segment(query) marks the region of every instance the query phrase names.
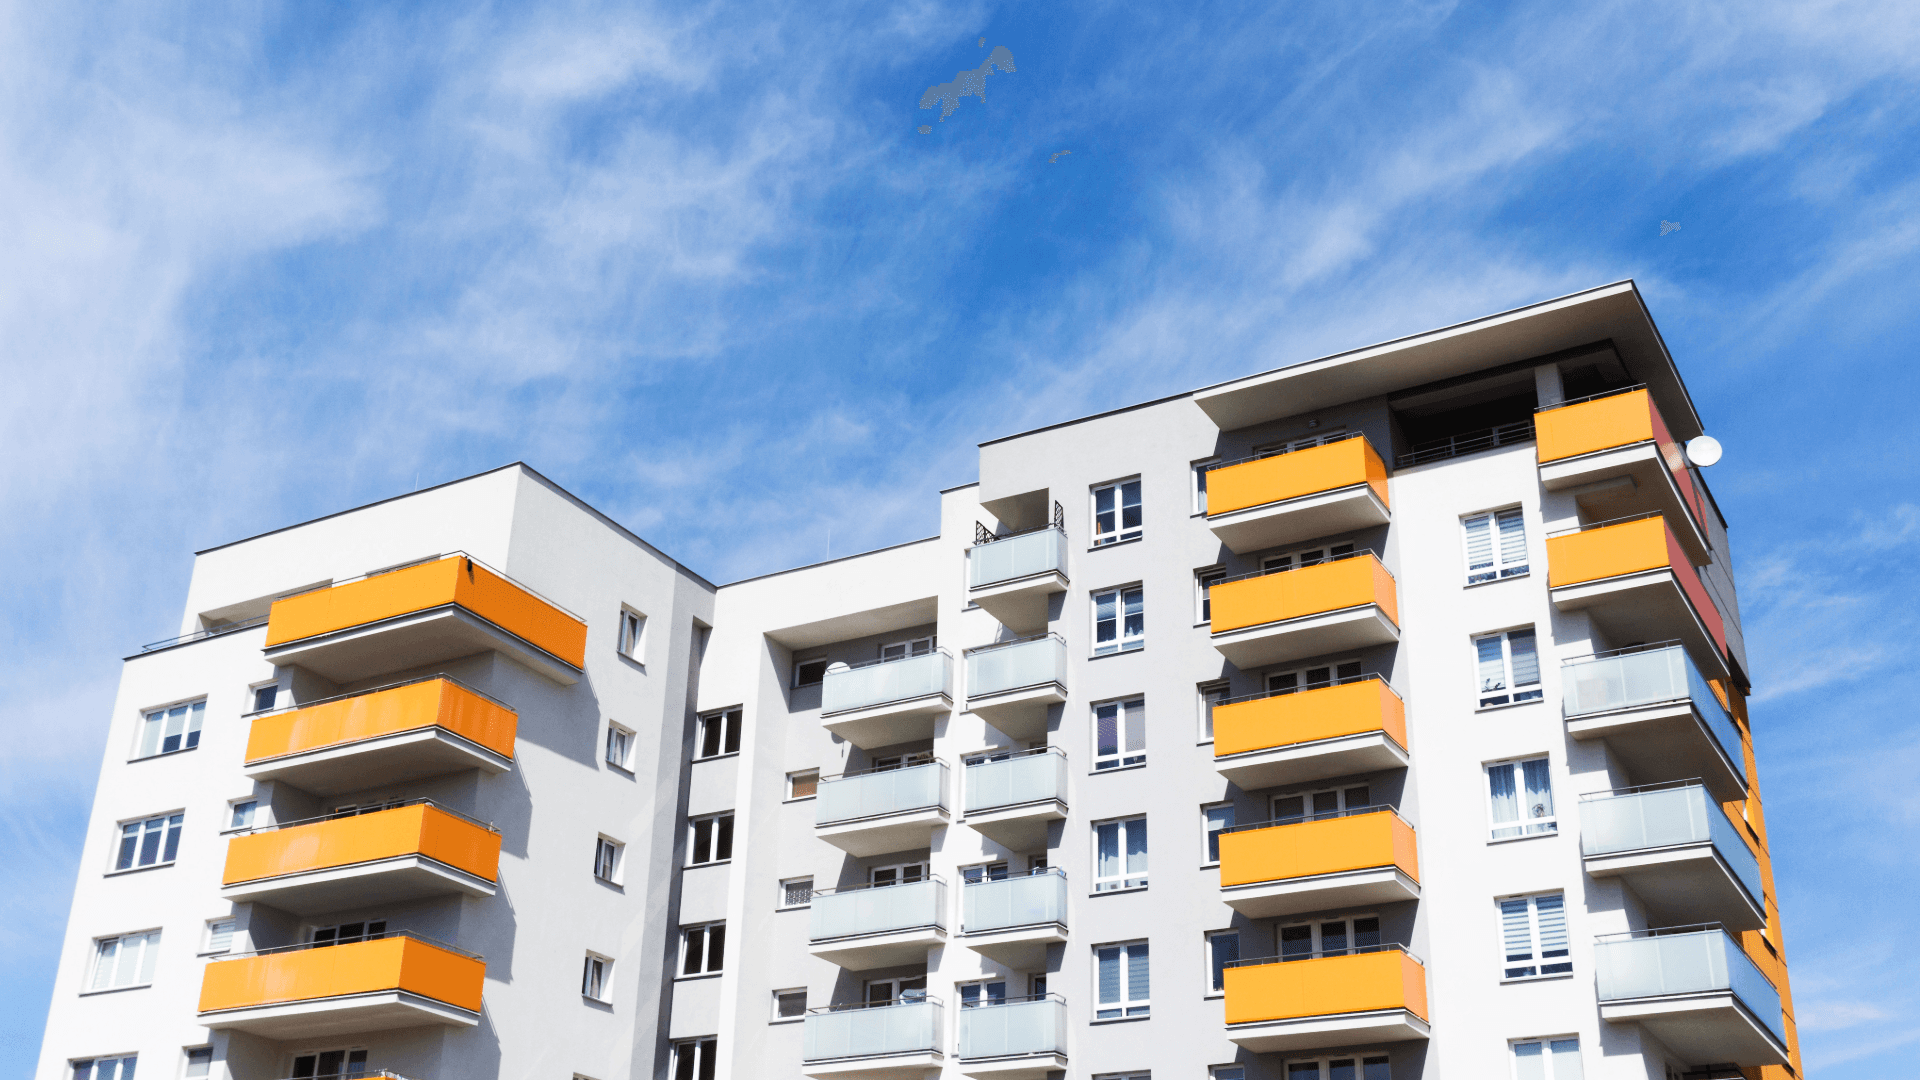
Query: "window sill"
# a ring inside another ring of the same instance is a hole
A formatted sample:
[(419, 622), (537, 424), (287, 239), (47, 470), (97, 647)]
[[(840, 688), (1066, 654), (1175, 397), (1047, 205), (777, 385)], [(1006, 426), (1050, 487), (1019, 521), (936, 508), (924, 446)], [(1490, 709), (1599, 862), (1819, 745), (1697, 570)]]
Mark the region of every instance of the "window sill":
[(622, 652), (616, 650), (616, 656), (640, 670), (644, 674), (646, 671), (646, 665), (645, 661), (631, 654)]
[(768, 1022), (770, 1026), (781, 1025), (790, 1025), (804, 1022), (804, 1016), (800, 1017), (782, 1018), (774, 1018)]
[(130, 875), (167, 868), (177, 865), (175, 861), (167, 861), (144, 866), (140, 866), (106, 871), (102, 876), (109, 877), (116, 877)]
[(601, 886), (609, 888), (619, 892), (624, 893), (624, 885), (622, 882), (596, 875), (593, 880)]
[(1541, 982), (1569, 979), (1574, 977), (1575, 972), (1563, 972), (1543, 975), (1512, 977), (1499, 979), (1500, 985)]
[(1099, 551), (1141, 542), (1144, 538), (1143, 532), (1130, 536), (1121, 538), (1105, 544), (1097, 544), (1086, 549), (1089, 552)]
[(1144, 1015), (1108, 1018), (1102, 1019), (1093, 1019), (1089, 1021), (1090, 1025), (1096, 1026), (1145, 1021), (1151, 1019), (1151, 1013)]
[(1133, 654), (1144, 651), (1144, 643), (1128, 648), (1124, 648), (1111, 652), (1093, 654), (1088, 657), (1089, 661)]
[(83, 997), (105, 995), (134, 990), (151, 988), (153, 984), (149, 983), (80, 991), (79, 995)]
[(1199, 869), (1203, 871), (1208, 870), (1217, 870), (1221, 864), (1217, 861), (1205, 862), (1200, 865)]
[(1114, 774), (1129, 771), (1133, 771), (1146, 768), (1149, 762), (1143, 762), (1127, 765), (1119, 765), (1111, 768), (1090, 770), (1088, 775), (1093, 776)]
[(199, 748), (195, 746), (173, 751), (162, 752), (144, 756), (138, 756), (127, 759), (129, 764), (168, 758), (195, 751)]
[(1150, 885), (1137, 885), (1123, 888), (1100, 890), (1088, 894), (1090, 898), (1145, 892), (1149, 889)]
[(204, 951), (195, 954), (197, 958), (207, 958), (227, 955), (234, 951), (230, 948), (225, 949)]
[(687, 864), (682, 869), (698, 869), (702, 868), (729, 865), (732, 860), (728, 859), (725, 860), (714, 860), (707, 862), (695, 864)]
[(1475, 709), (1475, 713), (1483, 713), (1527, 706), (1545, 704), (1545, 696), (1524, 701), (1510, 702), (1501, 704), (1480, 706)]
[(782, 801), (785, 803), (796, 803), (810, 801), (814, 801), (818, 795), (808, 795), (804, 796), (790, 797)]
[(698, 764), (738, 757), (741, 751), (734, 751), (705, 757), (700, 757), (692, 759), (692, 764)]
[(812, 904), (802, 904), (800, 905), (781, 905), (776, 907), (775, 912), (809, 910)]
[(679, 974), (674, 977), (673, 982), (689, 982), (707, 980), (721, 977), (725, 974), (724, 970), (691, 974)]
[(1203, 994), (1203, 1000), (1223, 1000), (1225, 996), (1223, 991), (1210, 991)]
[(607, 1010), (612, 1010), (614, 1004), (608, 999), (596, 998), (590, 995), (583, 993), (581, 996), (584, 1004)]
[(1530, 840), (1548, 839), (1557, 837), (1561, 834), (1556, 830), (1552, 832), (1535, 833), (1509, 837), (1490, 838), (1486, 843), (1490, 846)]
[(605, 764), (610, 768), (630, 778), (638, 776), (632, 768), (613, 761), (606, 761)]
[(1468, 582), (1462, 585), (1462, 589), (1476, 589), (1511, 581), (1524, 580), (1531, 576), (1530, 571), (1480, 582)]

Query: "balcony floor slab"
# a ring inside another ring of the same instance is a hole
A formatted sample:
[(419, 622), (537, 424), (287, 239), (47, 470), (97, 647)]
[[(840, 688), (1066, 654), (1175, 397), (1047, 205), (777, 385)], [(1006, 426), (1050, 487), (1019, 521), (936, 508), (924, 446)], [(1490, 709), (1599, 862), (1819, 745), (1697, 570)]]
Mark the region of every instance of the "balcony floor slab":
[(878, 934), (809, 942), (809, 953), (850, 971), (862, 971), (926, 962), (928, 950), (947, 944), (948, 936), (942, 927), (926, 926)]
[(951, 825), (950, 813), (944, 807), (927, 807), (879, 817), (816, 825), (815, 836), (859, 858), (930, 847), (933, 829)]
[(1036, 740), (1046, 736), (1049, 707), (1067, 701), (1067, 689), (1056, 681), (980, 696), (968, 695), (967, 711), (977, 715), (1009, 737), (1019, 740)]
[(1061, 923), (1046, 923), (1031, 926), (963, 932), (957, 941), (978, 953), (1015, 970), (1033, 969), (1045, 964), (1047, 946), (1068, 941), (1067, 927)]
[(501, 653), (550, 680), (567, 686), (578, 682), (582, 672), (523, 639), (455, 605), (445, 605), (331, 633), (297, 640), (263, 650), (264, 658), (271, 664), (301, 666), (337, 683), (349, 683), (490, 651)]
[(1567, 733), (1576, 740), (1604, 739), (1635, 782), (1642, 784), (1666, 783), (1699, 777), (1718, 802), (1731, 802), (1747, 797), (1743, 776), (1687, 700), (1673, 701), (1568, 718)]
[(1728, 663), (1683, 591), (1671, 568), (1663, 568), (1557, 587), (1549, 593), (1554, 606), (1561, 611), (1584, 610), (1615, 641), (1663, 641), (1678, 638), (1686, 644), (1688, 654), (1708, 679), (1728, 679)]
[(909, 1053), (855, 1058), (802, 1062), (802, 1075), (821, 1080), (921, 1080), (940, 1070), (946, 1061), (943, 1055), (937, 1051), (921, 1051)]
[(1065, 1053), (1049, 1052), (988, 1059), (959, 1059), (958, 1068), (963, 1075), (981, 1080), (1044, 1080), (1049, 1072), (1065, 1071), (1069, 1066)]
[(1733, 1063), (1747, 1067), (1786, 1064), (1788, 1049), (1729, 992), (1716, 992), (1600, 1002), (1600, 1013), (1603, 1020), (1615, 1023), (1636, 1022), (1690, 1064)]
[(335, 795), (472, 769), (491, 776), (510, 770), (513, 761), (442, 728), (434, 727), (390, 734), (249, 763), (243, 770), (246, 777), (257, 782), (279, 781), (314, 795)]
[(1226, 1026), (1227, 1039), (1254, 1053), (1287, 1052), (1428, 1039), (1431, 1032), (1428, 1023), (1407, 1008), (1244, 1023)]
[(1006, 807), (996, 807), (968, 813), (961, 823), (1015, 852), (1032, 850), (1045, 846), (1050, 822), (1067, 819), (1068, 805), (1056, 798)]
[(1245, 671), (1292, 660), (1398, 642), (1399, 629), (1376, 604), (1367, 605), (1211, 634), (1212, 645), (1234, 666)]
[(969, 589), (968, 599), (987, 612), (1003, 625), (1020, 634), (1034, 633), (1045, 628), (1048, 620), (1051, 597), (1066, 592), (1069, 587), (1069, 579), (1060, 571), (1051, 570), (1041, 573)]
[(1657, 916), (1658, 925), (1686, 925), (1719, 921), (1729, 930), (1752, 931), (1765, 927), (1765, 910), (1749, 894), (1709, 841), (1676, 846), (1584, 856), (1585, 871), (1592, 877), (1617, 877), (1625, 880)]
[(1222, 887), (1221, 900), (1248, 918), (1268, 918), (1347, 907), (1368, 907), (1419, 899), (1419, 883), (1397, 867), (1389, 866), (1305, 877)]
[(236, 903), (257, 902), (300, 915), (384, 905), (428, 896), (455, 895), (482, 898), (496, 895), (496, 884), (425, 856), (409, 855), (396, 858), (321, 869), (232, 884), (221, 888), (220, 899)]
[(236, 1030), (276, 1041), (299, 1039), (307, 1041), (349, 1036), (361, 1033), (427, 1026), (473, 1027), (478, 1024), (480, 1014), (404, 991), (387, 991), (375, 993), (255, 1006), (198, 1014), (199, 1023), (213, 1030)]
[(953, 706), (952, 698), (943, 692), (910, 699), (822, 715), (821, 723), (824, 728), (863, 749), (873, 749), (933, 738), (937, 719), (951, 713)]
[(1243, 790), (1250, 791), (1296, 783), (1403, 768), (1409, 766), (1409, 753), (1382, 730), (1310, 742), (1271, 747), (1215, 758), (1216, 772)]
[(1215, 536), (1235, 554), (1240, 554), (1389, 524), (1390, 512), (1369, 484), (1365, 483), (1209, 516), (1206, 523)]

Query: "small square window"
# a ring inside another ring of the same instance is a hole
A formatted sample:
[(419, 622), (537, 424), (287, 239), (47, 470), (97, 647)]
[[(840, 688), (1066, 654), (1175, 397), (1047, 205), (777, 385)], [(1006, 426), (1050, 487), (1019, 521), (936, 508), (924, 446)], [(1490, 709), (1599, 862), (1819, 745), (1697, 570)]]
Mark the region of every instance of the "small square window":
[(1231, 686), (1227, 680), (1217, 680), (1197, 684), (1196, 689), (1198, 704), (1201, 742), (1212, 742), (1214, 738), (1214, 709), (1228, 701)]
[(1573, 970), (1569, 949), (1569, 932), (1562, 891), (1510, 898), (1498, 900), (1503, 948), (1502, 978), (1512, 980), (1567, 974)]
[(705, 1038), (674, 1043), (674, 1067), (673, 1080), (714, 1080), (716, 1073), (717, 1039)]
[(605, 758), (608, 763), (630, 772), (634, 741), (634, 731), (609, 720), (607, 732)]
[(819, 685), (823, 682), (830, 661), (825, 659), (798, 662), (794, 668), (794, 679), (793, 684), (795, 688)]
[(611, 970), (613, 963), (611, 959), (597, 954), (589, 953), (585, 958), (583, 970), (582, 995), (587, 998), (604, 1003), (610, 1002), (611, 986)]
[(275, 709), (280, 690), (276, 682), (263, 685), (257, 686), (252, 689), (252, 707), (251, 711), (256, 713), (269, 711)]
[(742, 709), (735, 708), (699, 717), (699, 729), (695, 752), (696, 760), (739, 753), (741, 741)]
[(231, 951), (233, 938), (237, 927), (237, 920), (231, 917), (213, 919), (207, 920), (203, 953), (208, 954), (221, 954)]
[(1236, 930), (1213, 931), (1206, 935), (1206, 960), (1208, 967), (1210, 992), (1218, 994), (1224, 991), (1224, 972), (1240, 959), (1240, 932)]
[(810, 905), (813, 894), (813, 878), (809, 876), (783, 880), (780, 884), (780, 906), (784, 908), (796, 908)]
[(1489, 785), (1491, 837), (1496, 840), (1557, 833), (1557, 826), (1549, 761), (1546, 755), (1529, 759), (1491, 763), (1485, 767)]
[(723, 969), (725, 951), (726, 931), (724, 922), (714, 922), (682, 928), (682, 962), (680, 974), (686, 976), (720, 973)]
[(788, 774), (789, 799), (802, 799), (816, 796), (820, 775), (818, 768)]
[(689, 853), (689, 865), (699, 865), (730, 860), (733, 841), (734, 815), (731, 811), (720, 814), (708, 815), (690, 820)]
[(185, 1052), (185, 1065), (183, 1073), (184, 1080), (195, 1080), (209, 1076), (213, 1055), (212, 1047), (189, 1048)]
[(1462, 520), (1467, 566), (1466, 584), (1475, 584), (1529, 574), (1529, 559), (1523, 512), (1518, 507), (1505, 510), (1466, 516)]
[(254, 827), (258, 813), (258, 802), (255, 798), (229, 801), (229, 819), (226, 831), (248, 830)]
[(1202, 807), (1203, 838), (1206, 852), (1206, 865), (1217, 865), (1220, 860), (1220, 838), (1223, 831), (1230, 829), (1235, 825), (1235, 809), (1232, 803), (1222, 803)]
[(1145, 815), (1094, 824), (1095, 892), (1102, 892), (1141, 887), (1148, 885), (1148, 836)]
[(1481, 708), (1543, 700), (1541, 681), (1535, 629), (1531, 627), (1474, 637), (1479, 694), (1478, 703)]
[(803, 988), (786, 990), (776, 990), (773, 994), (774, 1003), (773, 1016), (774, 1022), (799, 1020), (804, 1018), (807, 1008), (807, 990)]

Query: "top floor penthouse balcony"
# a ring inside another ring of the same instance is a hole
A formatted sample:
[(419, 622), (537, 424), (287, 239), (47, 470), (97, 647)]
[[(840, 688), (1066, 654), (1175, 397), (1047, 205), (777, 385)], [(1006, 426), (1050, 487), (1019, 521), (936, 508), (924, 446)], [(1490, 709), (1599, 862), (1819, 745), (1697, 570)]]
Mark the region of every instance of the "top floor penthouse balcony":
[(1382, 457), (1362, 433), (1355, 431), (1312, 446), (1276, 450), (1210, 466), (1204, 475), (1208, 527), (1224, 545), (1237, 554), (1388, 524), (1390, 519), (1387, 471)]
[(1211, 642), (1224, 657), (1243, 671), (1281, 662), (1395, 642), (1400, 638), (1395, 580), (1373, 552), (1362, 549), (1314, 564), (1247, 575), (1210, 586)]
[(1712, 513), (1703, 481), (1688, 461), (1683, 445), (1672, 435), (1648, 389), (1642, 385), (1542, 407), (1535, 415), (1536, 449), (1542, 485), (1549, 490), (1575, 490), (1582, 502), (1604, 499), (1613, 518), (1651, 511), (1666, 516), (1677, 540), (1696, 564), (1705, 564), (1711, 556), (1706, 523)]
[(933, 738), (937, 719), (950, 713), (953, 706), (953, 667), (951, 654), (941, 647), (919, 655), (869, 661), (857, 665), (833, 664), (826, 670), (821, 691), (821, 724), (825, 728), (865, 750)]
[(1057, 521), (1044, 526), (996, 536), (980, 528), (975, 543), (968, 551), (968, 598), (1016, 633), (1033, 633), (1045, 628), (1051, 596), (1065, 592), (1068, 586), (1068, 537), (1062, 524)]
[(279, 781), (316, 795), (335, 795), (469, 769), (492, 775), (512, 768), (518, 715), (506, 705), (448, 676), (433, 676), (253, 715), (244, 764), (245, 776), (256, 781)]

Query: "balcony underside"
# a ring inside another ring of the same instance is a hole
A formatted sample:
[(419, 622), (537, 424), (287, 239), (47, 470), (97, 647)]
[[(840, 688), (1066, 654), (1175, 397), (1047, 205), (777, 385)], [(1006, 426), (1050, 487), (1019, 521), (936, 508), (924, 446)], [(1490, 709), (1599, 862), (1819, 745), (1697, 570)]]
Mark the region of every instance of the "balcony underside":
[(1365, 605), (1213, 634), (1210, 639), (1217, 650), (1242, 672), (1298, 659), (1398, 642), (1399, 630), (1376, 604)]
[(1209, 516), (1206, 524), (1219, 540), (1236, 555), (1385, 525), (1390, 521), (1390, 513), (1369, 484), (1363, 482), (1346, 487)]
[(199, 1023), (213, 1030), (237, 1030), (274, 1041), (298, 1040), (309, 1041), (350, 1036), (362, 1033), (426, 1026), (476, 1027), (480, 1014), (405, 991), (389, 991), (313, 1000), (270, 1004), (198, 1014)]
[(1382, 730), (1308, 742), (1265, 748), (1214, 759), (1217, 773), (1245, 791), (1336, 777), (1355, 775), (1408, 767), (1409, 753)]
[(1591, 507), (1595, 515), (1608, 519), (1623, 518), (1647, 512), (1660, 512), (1689, 556), (1703, 566), (1711, 556), (1710, 547), (1656, 445), (1650, 441), (1542, 464), (1539, 469), (1543, 487), (1556, 491), (1593, 486), (1590, 491), (1574, 493), (1583, 507)]
[(967, 597), (1005, 626), (1017, 633), (1032, 633), (1044, 629), (1047, 623), (1052, 596), (1066, 592), (1069, 586), (1068, 578), (1058, 570), (1048, 570), (1040, 573), (970, 589)]
[(815, 829), (816, 837), (860, 858), (930, 847), (934, 829), (951, 825), (951, 817), (943, 807), (928, 807), (880, 817), (817, 825)]
[(511, 760), (440, 727), (429, 727), (366, 739), (248, 763), (243, 775), (257, 782), (278, 781), (315, 795), (335, 795), (472, 769), (493, 776), (511, 769)]
[(1066, 925), (1059, 923), (1046, 923), (1020, 927), (963, 933), (958, 940), (967, 947), (999, 963), (1016, 970), (1033, 969), (1044, 965), (1048, 945), (1068, 941)]
[(1677, 846), (1585, 856), (1585, 872), (1594, 877), (1616, 877), (1624, 880), (1652, 911), (1651, 922), (1664, 925), (1687, 925), (1720, 921), (1730, 930), (1750, 931), (1764, 928), (1765, 912), (1715, 851), (1711, 841)]
[(804, 1062), (801, 1071), (803, 1075), (821, 1080), (838, 1080), (842, 1078), (857, 1078), (861, 1080), (922, 1080), (940, 1070), (945, 1060), (941, 1052), (930, 1051)]
[(304, 915), (390, 904), (429, 896), (456, 895), (483, 898), (497, 894), (494, 883), (419, 854), (285, 875), (223, 886), (220, 894), (222, 901), (263, 903), (291, 913)]
[(1068, 806), (1055, 798), (1015, 806), (992, 808), (966, 814), (964, 824), (1013, 851), (1029, 851), (1046, 846), (1049, 823), (1066, 819)]
[(1567, 722), (1568, 735), (1577, 740), (1604, 739), (1637, 784), (1656, 784), (1700, 778), (1717, 802), (1737, 801), (1746, 797), (1743, 777), (1686, 700), (1569, 718)]
[(1308, 912), (1353, 907), (1369, 907), (1419, 899), (1419, 883), (1395, 865), (1304, 877), (1221, 887), (1221, 900), (1248, 918), (1269, 918)]
[(1689, 1064), (1734, 1063), (1745, 1067), (1786, 1064), (1787, 1048), (1743, 1007), (1730, 991), (1600, 1002), (1601, 1018), (1614, 1023), (1636, 1022)]
[(961, 1059), (957, 1065), (963, 1075), (983, 1080), (1045, 1080), (1048, 1073), (1067, 1070), (1068, 1061), (1064, 1053), (1049, 1052), (988, 1059)]
[(498, 652), (555, 682), (568, 686), (578, 682), (582, 671), (480, 617), (452, 604), (286, 643), (263, 650), (265, 659), (272, 664), (301, 666), (337, 683), (354, 682), (490, 651)]
[(924, 964), (929, 950), (946, 944), (948, 940), (945, 930), (935, 925), (876, 934), (809, 942), (809, 953), (849, 971), (862, 971), (913, 964)]
[(1670, 566), (1657, 569), (1552, 588), (1551, 600), (1560, 611), (1586, 610), (1594, 623), (1614, 641), (1663, 641), (1679, 639), (1686, 645), (1688, 654), (1707, 678), (1725, 680), (1729, 675), (1726, 658), (1686, 597)]
[(1247, 1050), (1256, 1053), (1289, 1052), (1428, 1039), (1430, 1026), (1407, 1008), (1363, 1012), (1243, 1023), (1227, 1026), (1227, 1039)]
[(1059, 683), (1050, 682), (979, 696), (968, 695), (967, 710), (978, 716), (1009, 737), (1020, 740), (1037, 740), (1046, 737), (1049, 706), (1064, 703), (1067, 698), (1066, 688)]
[(821, 717), (822, 726), (864, 750), (933, 739), (938, 718), (948, 715), (952, 710), (952, 699), (944, 692), (909, 699), (843, 711)]

